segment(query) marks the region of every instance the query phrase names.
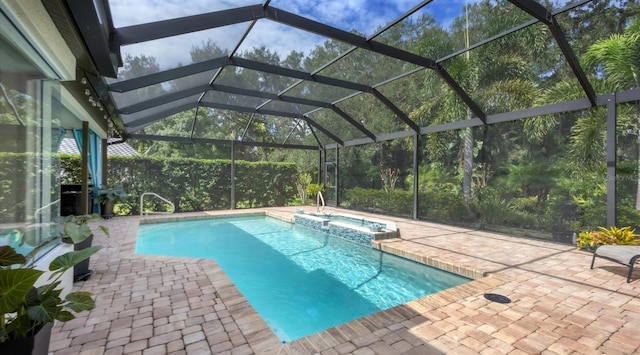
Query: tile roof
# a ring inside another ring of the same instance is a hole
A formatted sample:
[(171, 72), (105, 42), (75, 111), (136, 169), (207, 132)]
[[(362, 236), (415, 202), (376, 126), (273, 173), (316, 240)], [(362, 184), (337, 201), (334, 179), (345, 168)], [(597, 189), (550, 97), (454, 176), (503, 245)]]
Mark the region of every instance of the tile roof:
[[(128, 156), (136, 156), (140, 154), (132, 147), (125, 142), (121, 143), (107, 145), (107, 155)], [(74, 154), (80, 154), (76, 144), (75, 139), (71, 138), (64, 138), (61, 143), (58, 151), (61, 153)], [(116, 141), (118, 139), (109, 139), (108, 142)]]

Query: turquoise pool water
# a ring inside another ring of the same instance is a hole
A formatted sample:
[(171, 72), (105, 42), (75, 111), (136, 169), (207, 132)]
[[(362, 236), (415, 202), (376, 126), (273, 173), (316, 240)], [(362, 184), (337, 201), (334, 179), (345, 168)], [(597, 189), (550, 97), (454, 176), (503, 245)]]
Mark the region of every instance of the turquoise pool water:
[(137, 254), (210, 258), (216, 261), (244, 296), (282, 341), (291, 341), (317, 332), (469, 281), (469, 279), (420, 264), (326, 234), (263, 216), (199, 220), (140, 225), (136, 247)]

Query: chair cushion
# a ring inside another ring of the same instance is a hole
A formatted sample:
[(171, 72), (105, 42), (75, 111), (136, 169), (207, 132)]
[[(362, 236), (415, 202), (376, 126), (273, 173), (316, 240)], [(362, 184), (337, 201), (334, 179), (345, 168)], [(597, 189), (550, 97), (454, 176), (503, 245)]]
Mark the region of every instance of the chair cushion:
[(640, 246), (622, 245), (604, 245), (597, 248), (595, 253), (596, 255), (612, 259), (624, 264), (628, 265), (633, 257), (640, 256)]

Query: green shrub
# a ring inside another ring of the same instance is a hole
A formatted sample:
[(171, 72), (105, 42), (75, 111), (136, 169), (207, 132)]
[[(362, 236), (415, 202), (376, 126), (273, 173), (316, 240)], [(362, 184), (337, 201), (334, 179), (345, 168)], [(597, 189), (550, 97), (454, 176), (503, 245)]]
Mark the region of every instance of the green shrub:
[(540, 221), (541, 217), (535, 211), (531, 213), (529, 207), (533, 204), (530, 198), (513, 199), (509, 199), (500, 195), (499, 191), (492, 189), (487, 189), (478, 194), (477, 200), (474, 203), (474, 208), (477, 212), (478, 216), (478, 222), (487, 225), (494, 225), (518, 228), (535, 229), (542, 229)]
[(383, 190), (358, 188), (345, 190), (345, 200), (342, 202), (351, 209), (369, 212), (376, 212), (399, 216), (411, 216), (413, 207), (413, 195), (412, 191), (402, 190), (397, 189), (392, 191), (387, 192)]
[(401, 190), (397, 189), (392, 191), (391, 191), (384, 196), (379, 196), (382, 198), (378, 203), (383, 206), (382, 209), (388, 211), (390, 214), (398, 216), (411, 216), (413, 209), (413, 191)]
[(423, 188), (419, 194), (420, 217), (432, 220), (444, 222), (447, 221), (458, 222), (467, 221), (470, 217), (470, 210), (463, 200), (461, 190), (458, 185), (450, 182), (433, 184)]
[(518, 211), (533, 213), (537, 213), (540, 206), (537, 196), (532, 196), (528, 197), (521, 197), (513, 198), (511, 201), (512, 208)]
[(546, 203), (544, 211), (540, 215), (540, 221), (541, 225), (545, 230), (552, 231), (576, 231), (581, 229), (580, 222), (580, 215), (581, 211), (579, 207), (568, 194), (560, 192), (561, 193), (556, 193), (550, 194), (549, 198)]
[(380, 190), (359, 188), (356, 188), (345, 190), (345, 202), (348, 202), (350, 208), (355, 210), (366, 211), (376, 206), (377, 196), (380, 192)]
[(640, 211), (636, 210), (634, 205), (635, 201), (626, 201), (622, 200), (617, 202), (616, 209), (616, 218), (617, 216), (616, 224), (621, 225), (630, 226), (635, 229), (636, 228), (640, 228)]
[(305, 189), (306, 189), (307, 194), (311, 199), (315, 204), (316, 198), (319, 192), (322, 192), (323, 188), (324, 187), (320, 184), (312, 183), (307, 185)]
[[(114, 156), (109, 158), (107, 185), (121, 185), (129, 195), (127, 199), (116, 206), (116, 211), (124, 213), (139, 214), (139, 196), (145, 192), (153, 192), (170, 200), (175, 206), (177, 211), (183, 212), (226, 209), (231, 208), (231, 160), (214, 160), (179, 158), (151, 158), (139, 156), (133, 157)], [(295, 180), (297, 176), (297, 165), (289, 163), (257, 162), (236, 161), (235, 178), (235, 204), (240, 207), (284, 206), (295, 198)], [(73, 172), (80, 170), (80, 156), (65, 156), (62, 165), (65, 169), (65, 176), (74, 177), (66, 183), (79, 183)], [(150, 197), (145, 199), (145, 208), (160, 211), (166, 210), (166, 203)]]
[(300, 198), (300, 202), (302, 205), (306, 205), (308, 196), (307, 187), (312, 181), (312, 175), (308, 173), (300, 173), (296, 182), (296, 187), (298, 194)]

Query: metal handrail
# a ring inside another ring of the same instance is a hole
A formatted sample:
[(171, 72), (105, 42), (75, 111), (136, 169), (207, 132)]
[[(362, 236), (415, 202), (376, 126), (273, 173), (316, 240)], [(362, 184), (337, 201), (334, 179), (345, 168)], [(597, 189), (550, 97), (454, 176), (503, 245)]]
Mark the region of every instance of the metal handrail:
[(50, 203), (35, 210), (34, 214), (34, 218), (35, 217), (39, 214), (44, 210), (60, 202), (60, 199), (58, 199)]
[[(317, 194), (317, 198), (316, 205), (318, 206), (317, 209), (317, 213), (323, 212), (323, 211), (325, 207), (325, 202), (322, 193), (319, 191)], [(322, 207), (320, 207), (320, 202), (322, 202)]]
[[(143, 214), (172, 214), (175, 210), (175, 205), (170, 201), (155, 193), (151, 192), (146, 192), (140, 195), (140, 215), (143, 216)], [(146, 211), (146, 213), (143, 209), (143, 197), (147, 195), (151, 195), (156, 197), (167, 203), (171, 206), (171, 210), (167, 212), (151, 211)]]

